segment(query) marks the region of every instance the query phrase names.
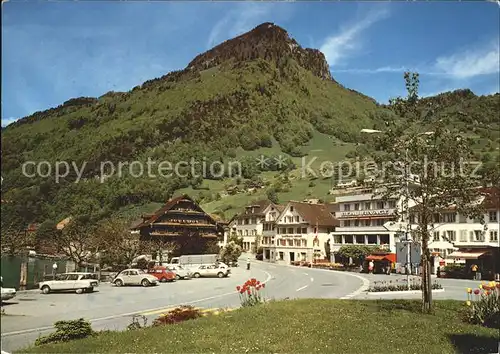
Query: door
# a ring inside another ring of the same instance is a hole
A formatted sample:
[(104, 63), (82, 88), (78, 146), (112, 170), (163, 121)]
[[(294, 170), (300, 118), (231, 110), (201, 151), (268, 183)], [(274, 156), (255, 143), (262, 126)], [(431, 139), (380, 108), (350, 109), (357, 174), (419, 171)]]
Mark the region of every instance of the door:
[(129, 271), (123, 271), (120, 276), (123, 281), (124, 286), (125, 285), (128, 284), (129, 280), (130, 282), (129, 275)]
[(290, 257), (290, 262), (294, 262), (295, 260), (295, 252), (291, 252), (289, 253)]
[(66, 281), (66, 286), (65, 290), (70, 290), (83, 287), (82, 286), (80, 280), (79, 282), (80, 275), (78, 274), (69, 274)]
[(67, 280), (69, 275), (65, 274), (60, 274), (62, 275), (56, 275), (57, 279), (52, 282), (51, 286), (50, 286), (52, 290), (63, 290), (67, 288), (68, 286), (68, 280)]
[(129, 273), (128, 280), (128, 284), (139, 285), (141, 281), (141, 277), (142, 278), (137, 270), (130, 270)]

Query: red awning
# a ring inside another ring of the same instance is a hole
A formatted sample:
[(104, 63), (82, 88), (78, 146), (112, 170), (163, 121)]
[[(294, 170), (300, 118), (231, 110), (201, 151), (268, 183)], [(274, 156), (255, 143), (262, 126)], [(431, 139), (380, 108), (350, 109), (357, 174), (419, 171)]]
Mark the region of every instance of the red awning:
[(382, 260), (389, 261), (395, 263), (396, 261), (396, 254), (390, 253), (391, 254), (381, 255), (370, 255), (366, 257), (366, 260), (371, 261), (369, 260), (378, 261), (384, 261)]

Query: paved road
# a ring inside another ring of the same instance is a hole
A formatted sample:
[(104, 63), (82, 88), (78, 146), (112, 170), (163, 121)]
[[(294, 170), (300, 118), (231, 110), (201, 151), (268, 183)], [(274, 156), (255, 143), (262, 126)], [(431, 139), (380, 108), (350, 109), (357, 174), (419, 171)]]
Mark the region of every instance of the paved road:
[[(37, 290), (18, 294), (14, 303), (3, 306), (6, 315), (1, 316), (2, 349), (9, 352), (26, 346), (31, 343), (40, 335), (45, 335), (53, 330), (52, 324), (59, 320), (83, 318), (90, 320), (95, 330), (107, 329), (122, 330), (130, 323), (134, 314), (141, 314), (147, 317), (149, 323), (166, 309), (183, 304), (191, 304), (195, 306), (207, 308), (236, 307), (240, 305), (239, 297), (235, 290), (236, 286), (242, 284), (249, 278), (254, 277), (262, 282), (266, 282), (265, 295), (269, 299), (298, 298), (350, 298), (356, 296), (363, 288), (368, 286), (368, 282), (359, 276), (347, 273), (269, 264), (261, 262), (253, 262), (251, 270), (247, 271), (245, 267), (232, 268), (232, 276), (224, 279), (201, 279), (183, 280), (173, 283), (165, 283), (152, 288), (134, 287), (125, 287), (117, 288), (105, 283), (101, 284), (99, 291), (91, 294), (40, 294)], [(239, 263), (245, 265), (244, 261)]]

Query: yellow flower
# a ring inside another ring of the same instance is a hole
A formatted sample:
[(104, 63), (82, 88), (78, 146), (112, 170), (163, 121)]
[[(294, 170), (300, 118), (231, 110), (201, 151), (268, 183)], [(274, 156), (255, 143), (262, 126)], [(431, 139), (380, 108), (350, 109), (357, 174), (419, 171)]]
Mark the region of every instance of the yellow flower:
[(496, 285), (494, 281), (490, 281), (489, 284), (490, 287), (494, 287)]
[(471, 306), (471, 301), (467, 301), (466, 304), (467, 306)]
[(467, 288), (467, 293), (471, 294), (472, 293), (472, 289), (471, 288)]
[(480, 284), (479, 287), (481, 290), (483, 288), (483, 284)]

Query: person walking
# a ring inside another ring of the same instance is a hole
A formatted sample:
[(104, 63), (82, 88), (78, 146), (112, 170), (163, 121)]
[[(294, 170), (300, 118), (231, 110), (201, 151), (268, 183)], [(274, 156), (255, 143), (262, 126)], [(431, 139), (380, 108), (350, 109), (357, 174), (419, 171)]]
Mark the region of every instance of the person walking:
[(247, 270), (250, 270), (250, 259), (251, 258), (247, 257)]
[(473, 276), (473, 280), (478, 280), (478, 274), (477, 276), (478, 270), (478, 266), (475, 264), (474, 263), (471, 267), (471, 269)]
[(372, 261), (370, 261), (368, 266), (369, 274), (373, 274), (374, 266), (374, 262)]

